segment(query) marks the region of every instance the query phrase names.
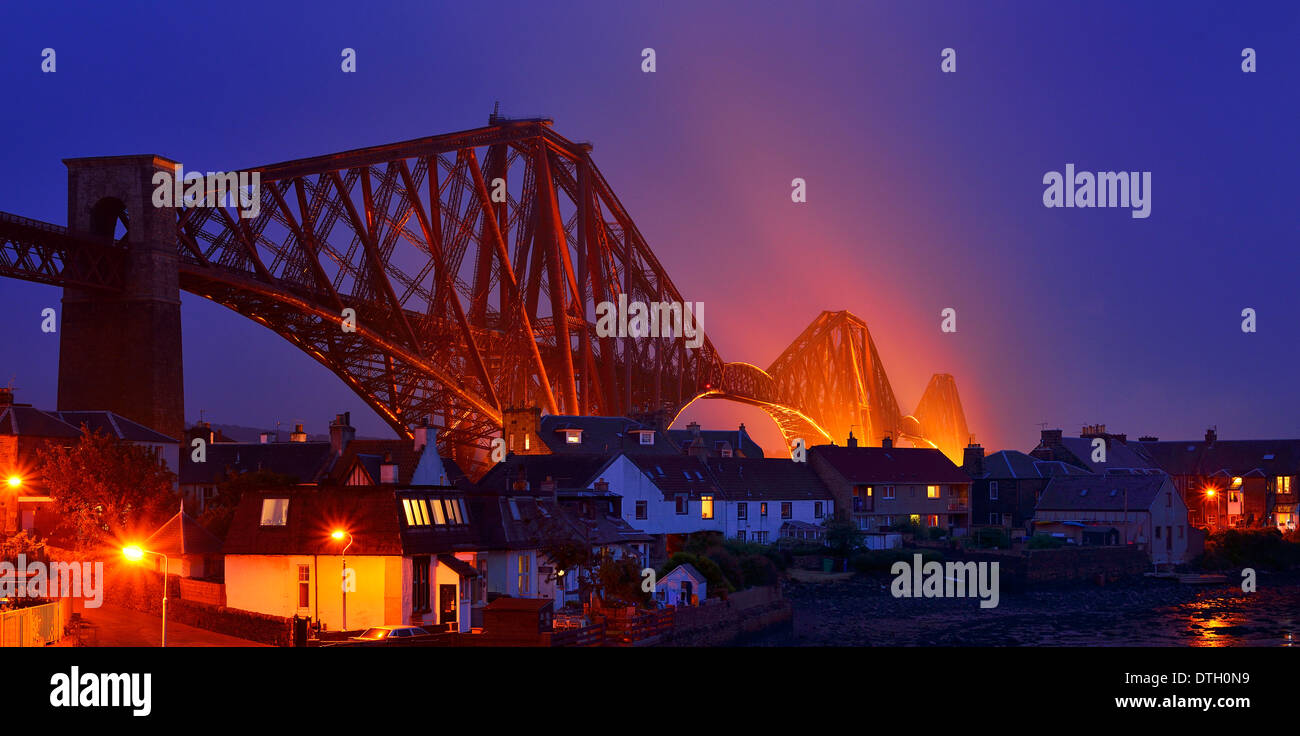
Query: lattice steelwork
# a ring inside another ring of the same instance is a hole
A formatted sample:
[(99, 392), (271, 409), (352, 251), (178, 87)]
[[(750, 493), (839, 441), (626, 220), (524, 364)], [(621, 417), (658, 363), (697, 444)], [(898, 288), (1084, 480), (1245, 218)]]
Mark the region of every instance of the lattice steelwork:
[[(244, 220), (233, 206), (176, 210), (181, 288), (222, 304), (284, 336), (340, 377), (403, 436), (424, 416), (440, 427), (442, 448), (472, 471), (483, 468), (491, 438), (499, 435), (503, 408), (536, 405), (556, 414), (627, 415), (664, 409), (673, 417), (696, 398), (726, 398), (761, 406), (777, 421), (788, 441), (801, 436), (811, 444), (843, 439), (853, 425), (866, 440), (891, 435), (926, 441), (916, 421), (943, 421), (947, 451), (949, 426), (961, 426), (957, 453), (966, 429), (954, 386), (927, 393), (916, 418), (902, 418), (864, 322), (845, 312), (824, 313), (765, 371), (745, 363), (723, 363), (708, 340), (692, 351), (681, 338), (618, 339), (595, 334), (595, 305), (601, 301), (685, 302), (590, 157), (590, 146), (558, 136), (547, 121), (494, 119), (485, 128), (248, 169), (260, 173), (260, 213)], [(120, 249), (85, 239), (83, 252), (69, 245), (76, 238), (57, 226), (0, 217), (0, 275), (67, 285), (121, 288)], [(355, 310), (355, 332), (345, 331), (345, 310)]]

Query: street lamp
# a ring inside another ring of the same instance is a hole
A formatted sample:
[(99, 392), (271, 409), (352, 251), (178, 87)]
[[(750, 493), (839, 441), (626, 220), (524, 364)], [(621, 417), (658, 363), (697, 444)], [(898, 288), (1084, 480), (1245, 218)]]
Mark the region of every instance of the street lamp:
[(162, 558), (164, 563), (164, 574), (162, 582), (162, 621), (161, 646), (166, 647), (166, 627), (168, 559), (166, 554), (143, 549), (137, 545), (131, 545), (121, 549), (127, 560), (134, 562), (142, 560), (145, 555), (154, 555)]
[[(1209, 501), (1215, 499), (1216, 495), (1216, 490), (1213, 488), (1207, 488), (1205, 491), (1205, 498), (1203, 501), (1203, 513), (1207, 518), (1205, 519), (1207, 528), (1209, 527), (1209, 522), (1208, 513), (1206, 509), (1206, 506)], [(1216, 523), (1217, 521), (1217, 501), (1216, 503)]]
[(342, 623), (341, 630), (346, 632), (346, 604), (347, 582), (346, 554), (353, 541), (351, 533), (345, 530), (336, 530), (331, 533), (331, 537), (335, 540), (341, 541), (346, 536), (349, 542), (345, 546), (342, 553), (342, 578), (341, 582), (342, 598)]
[(21, 477), (17, 475), (10, 475), (7, 479), (7, 485), (11, 488), (17, 489), (22, 485), (23, 481)]

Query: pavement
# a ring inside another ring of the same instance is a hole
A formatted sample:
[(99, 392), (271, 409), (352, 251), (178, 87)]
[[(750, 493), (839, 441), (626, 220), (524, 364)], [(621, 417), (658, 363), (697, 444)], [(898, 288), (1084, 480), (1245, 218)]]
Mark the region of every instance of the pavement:
[[(109, 605), (103, 605), (98, 608), (85, 608), (81, 617), (89, 624), (83, 627), (81, 636), (82, 646), (115, 647), (156, 647), (160, 645), (161, 627), (161, 618), (150, 614)], [(167, 646), (200, 647), (261, 647), (265, 644), (202, 629), (168, 620), (167, 628)]]

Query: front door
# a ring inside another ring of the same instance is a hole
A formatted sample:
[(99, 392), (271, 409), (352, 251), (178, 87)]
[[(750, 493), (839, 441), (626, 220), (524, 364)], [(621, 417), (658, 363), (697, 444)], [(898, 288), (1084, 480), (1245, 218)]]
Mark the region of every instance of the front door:
[(443, 624), (450, 624), (449, 630), (458, 631), (457, 612), (457, 584), (440, 584), (439, 589), (439, 622)]

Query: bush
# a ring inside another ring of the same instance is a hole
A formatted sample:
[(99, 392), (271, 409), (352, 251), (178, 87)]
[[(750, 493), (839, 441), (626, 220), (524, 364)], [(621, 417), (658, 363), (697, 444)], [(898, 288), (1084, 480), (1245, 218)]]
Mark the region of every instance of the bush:
[(698, 556), (683, 552), (679, 552), (672, 555), (662, 570), (658, 573), (657, 578), (661, 578), (679, 565), (688, 563), (695, 567), (706, 578), (710, 598), (719, 595), (724, 591), (730, 591), (735, 590), (727, 580), (722, 570), (713, 560), (706, 556)]
[(1208, 569), (1227, 569), (1245, 567), (1259, 567), (1267, 569), (1282, 570), (1300, 565), (1300, 544), (1288, 541), (1278, 529), (1230, 529), (1210, 534), (1207, 539), (1204, 552), (1199, 561), (1201, 567)]
[(969, 538), (972, 545), (979, 548), (986, 548), (1009, 549), (1011, 545), (1011, 540), (1005, 529), (993, 527), (984, 527), (973, 530)]
[(1035, 534), (1029, 540), (1028, 545), (1028, 549), (1034, 550), (1041, 549), (1055, 549), (1063, 547), (1066, 543), (1063, 538), (1045, 534)]
[(748, 555), (740, 559), (739, 564), (744, 580), (744, 588), (759, 586), (774, 585), (778, 580), (778, 569), (766, 555)]
[(715, 563), (722, 572), (733, 591), (746, 587), (740, 564), (737, 558), (725, 549), (719, 546), (708, 551), (705, 558)]

